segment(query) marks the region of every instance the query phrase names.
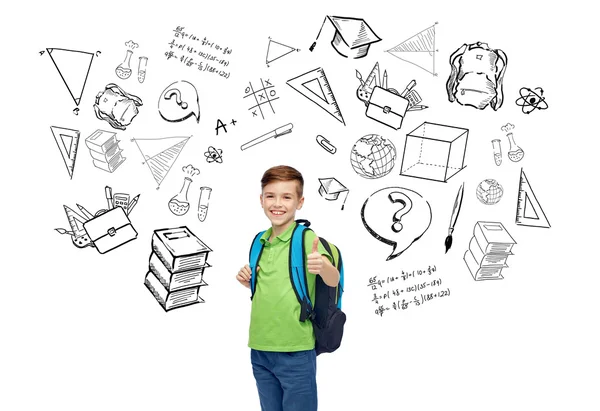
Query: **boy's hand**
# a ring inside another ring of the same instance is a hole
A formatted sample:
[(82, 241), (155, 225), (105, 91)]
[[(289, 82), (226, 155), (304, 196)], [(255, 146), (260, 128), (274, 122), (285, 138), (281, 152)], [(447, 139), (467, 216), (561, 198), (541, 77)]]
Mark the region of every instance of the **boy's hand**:
[[(247, 263), (245, 266), (241, 268), (236, 277), (237, 280), (243, 285), (248, 288), (250, 288), (251, 273), (251, 269)], [(260, 267), (256, 267), (257, 274), (260, 269)]]
[(307, 257), (307, 264), (308, 272), (312, 274), (319, 275), (323, 267), (323, 259), (321, 255), (318, 251), (319, 238), (318, 237), (314, 239), (312, 247), (312, 251)]

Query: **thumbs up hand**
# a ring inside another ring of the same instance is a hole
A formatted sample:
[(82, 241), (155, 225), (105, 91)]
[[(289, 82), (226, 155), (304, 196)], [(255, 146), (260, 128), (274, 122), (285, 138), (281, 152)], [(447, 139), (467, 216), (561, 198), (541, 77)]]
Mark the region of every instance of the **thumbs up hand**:
[(312, 251), (307, 257), (307, 264), (308, 272), (312, 274), (319, 275), (323, 267), (323, 259), (321, 255), (318, 251), (319, 238), (317, 236), (313, 242), (312, 247)]

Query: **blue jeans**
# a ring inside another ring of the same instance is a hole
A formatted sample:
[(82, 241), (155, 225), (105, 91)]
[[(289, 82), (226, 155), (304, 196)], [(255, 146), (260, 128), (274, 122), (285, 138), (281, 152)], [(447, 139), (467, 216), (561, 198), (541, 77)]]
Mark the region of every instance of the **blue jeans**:
[(316, 361), (316, 354), (315, 350), (292, 352), (276, 352), (262, 351), (251, 349), (251, 362), (258, 390), (262, 411), (317, 411)]

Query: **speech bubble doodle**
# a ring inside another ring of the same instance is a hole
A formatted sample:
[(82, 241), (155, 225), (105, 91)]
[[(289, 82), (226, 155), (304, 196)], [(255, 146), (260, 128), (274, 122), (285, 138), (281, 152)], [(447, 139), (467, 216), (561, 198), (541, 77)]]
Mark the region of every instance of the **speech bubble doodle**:
[(420, 239), (430, 226), (432, 216), (430, 204), (418, 193), (405, 188), (395, 187), (386, 187), (375, 192), (365, 200), (361, 210), (361, 219), (368, 232), (378, 240), (393, 247), (392, 253), (385, 259), (388, 261), (400, 255), (416, 241)]
[(194, 116), (198, 124), (200, 117), (199, 99), (197, 91), (194, 85), (185, 80), (181, 80), (171, 84), (165, 88), (160, 97), (158, 103), (158, 107), (159, 113), (164, 120), (171, 122), (180, 122)]

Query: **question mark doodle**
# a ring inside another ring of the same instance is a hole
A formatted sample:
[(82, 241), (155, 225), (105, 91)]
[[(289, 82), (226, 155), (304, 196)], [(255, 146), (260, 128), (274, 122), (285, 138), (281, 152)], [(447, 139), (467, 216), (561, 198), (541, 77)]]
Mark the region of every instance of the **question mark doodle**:
[(181, 109), (185, 110), (188, 108), (188, 104), (186, 102), (182, 101), (181, 94), (180, 90), (176, 88), (172, 88), (172, 89), (167, 90), (164, 95), (164, 99), (166, 100), (170, 100), (173, 96), (175, 96), (175, 100), (177, 104), (177, 105), (181, 107)]
[(391, 228), (396, 234), (402, 230), (403, 226), (401, 222), (401, 218), (409, 212), (412, 208), (412, 202), (408, 196), (403, 193), (398, 191), (394, 191), (388, 195), (388, 199), (389, 199), (391, 203), (398, 203), (402, 204), (403, 208), (395, 212), (393, 216), (393, 223)]

